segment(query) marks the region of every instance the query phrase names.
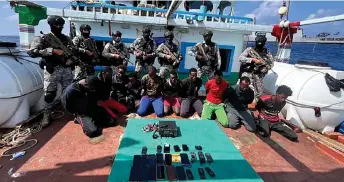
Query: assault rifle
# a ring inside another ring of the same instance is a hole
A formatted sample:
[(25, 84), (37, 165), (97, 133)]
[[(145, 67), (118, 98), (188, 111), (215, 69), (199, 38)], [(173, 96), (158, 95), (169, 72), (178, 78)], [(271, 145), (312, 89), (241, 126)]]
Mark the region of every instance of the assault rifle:
[(253, 58), (258, 59), (261, 61), (259, 64), (254, 63), (253, 71), (256, 72), (260, 72), (264, 74), (266, 74), (270, 69), (273, 73), (277, 74), (271, 69), (272, 68), (268, 69), (268, 65), (269, 65), (265, 59), (260, 56), (258, 52), (256, 52), (253, 48), (249, 51), (249, 55)]
[(100, 62), (99, 59), (99, 54), (94, 40), (90, 38), (88, 38), (84, 40), (84, 42), (86, 49), (92, 52), (93, 54), (94, 59), (96, 62)]
[(123, 51), (118, 50), (115, 46), (111, 46), (109, 47), (110, 49), (111, 54), (112, 53), (119, 54), (121, 58), (121, 59), (125, 60), (125, 61), (130, 63), (134, 65), (133, 63), (129, 61), (129, 58), (131, 57), (129, 57), (123, 53)]
[(76, 62), (82, 65), (86, 65), (72, 52), (72, 48), (68, 46), (68, 47), (64, 45), (63, 44), (53, 33), (43, 34), (43, 33), (41, 30), (40, 33), (44, 35), (44, 41), (45, 41), (49, 44), (55, 49), (60, 49), (63, 51), (63, 55), (62, 55), (67, 61), (64, 63), (68, 66), (72, 65), (68, 63), (68, 60), (71, 60), (72, 62)]
[(164, 54), (167, 54), (171, 56), (172, 58), (174, 68), (175, 67), (180, 64), (181, 58), (179, 57), (178, 59), (175, 54), (171, 52), (171, 51), (166, 45), (162, 44), (162, 50)]
[[(210, 61), (212, 65), (213, 64), (216, 68), (217, 67), (217, 63), (216, 63), (214, 58), (209, 58), (207, 54), (206, 54), (204, 49), (201, 43), (200, 45), (199, 43), (198, 47), (200, 51), (201, 49), (201, 52), (206, 59), (207, 62)], [(211, 66), (209, 65), (207, 64), (207, 66)]]

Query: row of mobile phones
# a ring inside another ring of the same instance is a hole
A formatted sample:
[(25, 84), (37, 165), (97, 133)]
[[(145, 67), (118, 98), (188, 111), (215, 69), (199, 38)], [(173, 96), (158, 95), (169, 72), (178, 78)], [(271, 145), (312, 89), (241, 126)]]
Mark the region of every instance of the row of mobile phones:
[[(166, 175), (168, 180), (171, 181), (180, 180), (178, 181), (187, 180), (191, 180), (195, 179), (190, 169), (185, 169), (184, 166), (175, 166), (171, 165), (169, 166), (151, 166), (147, 167), (139, 166), (132, 166), (130, 174), (129, 181), (138, 181), (161, 180), (165, 180), (165, 170), (167, 175)], [(206, 179), (206, 175), (204, 171), (204, 168), (210, 177), (215, 177), (215, 173), (208, 167), (203, 168), (198, 168), (198, 172), (200, 177), (200, 179)]]

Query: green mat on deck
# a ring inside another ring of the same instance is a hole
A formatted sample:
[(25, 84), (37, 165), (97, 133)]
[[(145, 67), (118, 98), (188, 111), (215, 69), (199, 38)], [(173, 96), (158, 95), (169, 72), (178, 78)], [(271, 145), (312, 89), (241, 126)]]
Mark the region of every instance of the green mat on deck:
[(176, 138), (164, 138), (152, 139), (152, 132), (143, 132), (142, 129), (146, 124), (152, 124), (161, 120), (172, 120), (170, 119), (129, 119), (127, 126), (116, 156), (108, 181), (111, 182), (117, 182), (128, 181), (129, 178), (133, 155), (140, 155), (143, 146), (148, 147), (147, 154), (155, 154), (156, 152), (157, 144), (162, 146), (166, 143), (170, 144), (171, 148), (171, 153), (175, 153), (172, 146), (177, 145), (181, 148), (182, 144), (187, 144), (190, 150), (186, 152), (190, 158), (190, 152), (197, 152), (194, 145), (201, 145), (203, 148), (203, 153), (209, 152), (212, 155), (214, 162), (210, 164), (206, 163), (201, 166), (197, 154), (197, 161), (192, 164), (191, 170), (195, 179), (194, 181), (200, 180), (197, 168), (209, 166), (217, 176), (212, 179), (206, 172), (206, 180), (213, 181), (233, 181), (244, 182), (263, 181), (241, 154), (239, 150), (235, 147), (228, 137), (221, 129), (215, 121), (211, 120), (175, 120), (181, 132), (181, 136)]

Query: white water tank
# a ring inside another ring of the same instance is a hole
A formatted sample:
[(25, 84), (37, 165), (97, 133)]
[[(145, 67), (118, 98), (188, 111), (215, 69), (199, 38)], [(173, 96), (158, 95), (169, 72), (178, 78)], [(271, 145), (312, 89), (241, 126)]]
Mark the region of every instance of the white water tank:
[[(328, 73), (335, 78), (340, 79), (344, 79), (344, 72), (342, 71), (333, 70), (329, 67), (321, 67), (305, 65), (294, 65), (283, 63), (275, 62), (273, 69), (274, 73), (270, 70), (264, 79), (264, 93), (274, 93), (279, 85), (286, 85), (292, 89), (293, 94), (290, 98), (289, 96), (287, 105), (283, 108), (282, 113), (291, 123), (296, 125), (303, 129), (308, 128), (322, 132), (330, 131), (334, 131), (335, 127), (344, 121), (344, 88), (337, 92), (330, 92), (330, 91), (325, 81), (325, 73)], [(321, 116), (316, 118), (315, 114), (314, 107), (321, 107)]]
[(43, 95), (43, 70), (37, 65), (39, 59), (30, 58), (25, 52), (21, 52), (13, 47), (9, 48), (8, 45), (4, 47), (5, 43), (0, 43), (0, 114), (0, 128), (12, 128), (16, 125), (21, 123), (29, 118), (31, 112), (35, 112), (43, 109), (44, 104)]

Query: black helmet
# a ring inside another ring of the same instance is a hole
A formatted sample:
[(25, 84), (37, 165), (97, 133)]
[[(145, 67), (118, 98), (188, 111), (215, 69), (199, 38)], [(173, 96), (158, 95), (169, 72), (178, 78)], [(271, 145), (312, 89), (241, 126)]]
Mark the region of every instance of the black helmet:
[(91, 27), (87, 24), (82, 24), (80, 27), (80, 31), (84, 30), (85, 29), (89, 31), (91, 30)]
[(65, 20), (61, 17), (60, 16), (52, 15), (53, 16), (49, 16), (49, 19), (48, 17), (47, 21), (50, 26), (58, 24), (60, 25), (64, 25), (65, 24)]
[(213, 32), (209, 30), (205, 30), (203, 33), (203, 37), (204, 36), (208, 35), (213, 36)]
[(170, 37), (170, 36), (174, 37), (174, 36), (173, 32), (169, 31), (168, 31), (164, 33), (164, 37)]
[(122, 35), (123, 34), (119, 31), (116, 31), (116, 33), (112, 32), (112, 37), (121, 37)]
[(257, 35), (255, 39), (256, 42), (266, 42), (267, 40), (266, 36), (264, 35)]
[(144, 33), (151, 33), (151, 32), (150, 28), (145, 28), (141, 31)]

